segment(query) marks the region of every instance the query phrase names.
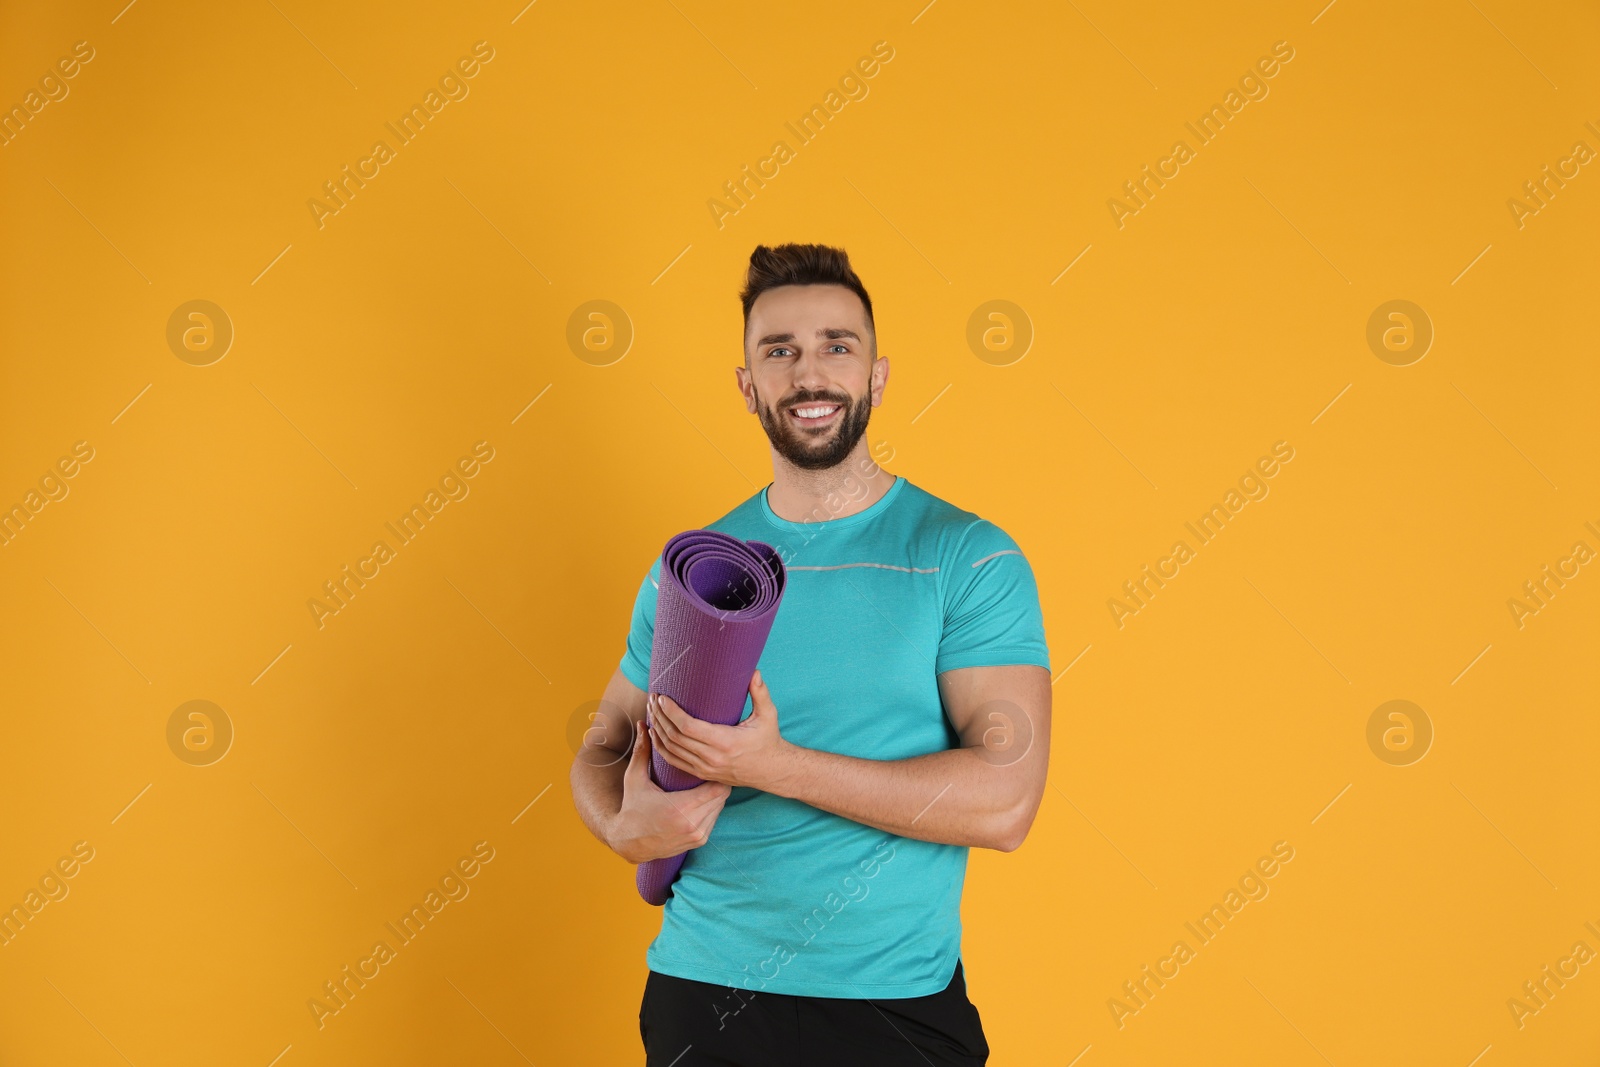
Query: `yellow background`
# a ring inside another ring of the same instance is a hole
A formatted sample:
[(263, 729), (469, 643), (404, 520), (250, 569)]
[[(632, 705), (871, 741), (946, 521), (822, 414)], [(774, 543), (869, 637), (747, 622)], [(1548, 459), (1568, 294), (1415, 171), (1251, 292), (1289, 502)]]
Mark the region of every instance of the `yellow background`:
[[(872, 294), (892, 380), (868, 434), (891, 470), (1010, 531), (1037, 572), (1056, 675), (1051, 788), (1020, 852), (972, 852), (964, 908), (967, 977), (999, 1064), (1582, 1064), (1600, 1053), (1600, 964), (1592, 962), (1519, 1029), (1506, 1003), (1600, 924), (1594, 562), (1519, 629), (1506, 602), (1580, 540), (1599, 550), (1594, 319), (1600, 176), (1592, 162), (1520, 229), (1505, 202), (1600, 126), (1594, 5), (1473, 2), (1195, 5), (715, 4), (699, 0), (613, 4), (110, 3), (7, 5), (0, 20), (0, 99), (9, 107), (81, 39), (96, 55), (0, 154), (4, 244), (0, 503), (10, 506), (81, 439), (96, 455), (0, 554), (4, 715), (0, 762), (0, 903), (10, 908), (80, 839), (96, 854), (0, 953), (0, 1060), (21, 1064), (636, 1063), (644, 952), (660, 914), (636, 898), (632, 870), (584, 832), (568, 797), (569, 725), (614, 670), (639, 577), (669, 535), (713, 520), (771, 480), (767, 440), (735, 396), (741, 269), (756, 242), (821, 241), (846, 246)], [(496, 850), (470, 888), (319, 1031), (306, 1005), (479, 840)], [(1120, 1030), (1106, 1005), (1280, 839), (1296, 850), (1270, 888)], [(306, 604), (481, 439), (496, 451), (469, 488), (320, 630)], [(1269, 487), (1120, 630), (1106, 605), (1280, 439), (1296, 450)], [(1295, 57), (1144, 209), (1117, 228), (1106, 205), (1281, 40)], [(307, 204), (482, 39), (495, 59), (321, 229)], [(1368, 315), (1392, 298), (1423, 307), (1436, 337), (1419, 363), (1392, 367), (1366, 345)], [(1436, 733), (1422, 761), (1393, 767), (1367, 747), (1367, 719), (1391, 698), (1417, 703)], [(168, 317), (195, 298), (223, 307), (236, 335), (221, 361), (194, 367), (167, 347)], [(236, 734), (219, 763), (186, 765), (165, 739), (173, 709), (197, 698), (222, 707)], [(620, 361), (595, 367), (567, 346), (568, 315), (590, 299), (617, 303), (636, 335)], [(1023, 308), (1035, 336), (1022, 360), (996, 367), (967, 347), (968, 316), (996, 298)], [(895, 54), (810, 145), (784, 131), (880, 40)], [(719, 229), (706, 202), (782, 138), (796, 157)]]

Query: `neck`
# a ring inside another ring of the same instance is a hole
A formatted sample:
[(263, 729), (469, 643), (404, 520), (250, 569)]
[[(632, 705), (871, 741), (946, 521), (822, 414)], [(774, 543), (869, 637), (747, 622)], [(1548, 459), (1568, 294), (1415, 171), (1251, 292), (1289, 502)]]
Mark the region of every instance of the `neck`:
[(797, 467), (775, 451), (773, 452), (774, 480), (767, 492), (768, 504), (779, 518), (795, 522), (822, 522), (834, 520), (866, 510), (883, 497), (898, 478), (882, 468), (870, 457), (864, 436), (849, 456), (837, 465), (822, 470), (809, 470)]

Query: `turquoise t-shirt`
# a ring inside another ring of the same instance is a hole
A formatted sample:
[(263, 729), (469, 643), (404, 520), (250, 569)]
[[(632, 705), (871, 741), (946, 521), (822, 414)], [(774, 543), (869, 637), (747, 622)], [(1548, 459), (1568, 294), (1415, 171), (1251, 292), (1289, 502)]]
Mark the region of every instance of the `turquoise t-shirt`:
[[(868, 509), (841, 518), (800, 524), (777, 517), (762, 490), (707, 528), (773, 545), (787, 566), (786, 590), (758, 666), (774, 699), (784, 739), (804, 747), (872, 760), (898, 760), (961, 746), (944, 712), (935, 677), (941, 672), (978, 665), (1050, 664), (1035, 579), (1025, 556), (1004, 530), (899, 478)], [(746, 787), (734, 787), (705, 844), (689, 853), (645, 960), (653, 971), (703, 982), (796, 995), (850, 998), (906, 998), (938, 993), (948, 986), (960, 954), (960, 902), (969, 848), (898, 836), (791, 799)], [(647, 689), (660, 564), (658, 555), (638, 590), (621, 670), (639, 689)]]

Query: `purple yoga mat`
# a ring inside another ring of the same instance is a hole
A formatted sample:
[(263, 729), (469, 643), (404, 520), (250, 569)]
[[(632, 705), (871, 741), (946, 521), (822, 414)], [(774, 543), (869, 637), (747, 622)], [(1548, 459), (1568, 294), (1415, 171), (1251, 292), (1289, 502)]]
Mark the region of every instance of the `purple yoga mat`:
[[(739, 722), (752, 676), (768, 638), (785, 588), (786, 570), (775, 549), (761, 541), (746, 541), (712, 530), (689, 530), (671, 537), (663, 549), (649, 675), (649, 692), (667, 695), (697, 719), (728, 726)], [(663, 906), (683, 865), (686, 854), (640, 863), (635, 880), (641, 897), (651, 905)], [(659, 751), (652, 745), (651, 778), (665, 791), (679, 791), (701, 784), (702, 780), (667, 763)]]

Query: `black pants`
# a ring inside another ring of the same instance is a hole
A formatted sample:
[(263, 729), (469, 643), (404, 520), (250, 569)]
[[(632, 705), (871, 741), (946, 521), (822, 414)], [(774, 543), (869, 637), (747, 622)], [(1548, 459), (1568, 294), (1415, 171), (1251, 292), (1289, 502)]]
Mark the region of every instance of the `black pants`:
[(649, 1067), (895, 1067), (982, 1067), (990, 1054), (977, 1008), (968, 1000), (960, 961), (945, 991), (921, 997), (893, 999), (849, 999), (802, 996), (750, 990), (684, 979), (649, 971), (638, 1018)]

